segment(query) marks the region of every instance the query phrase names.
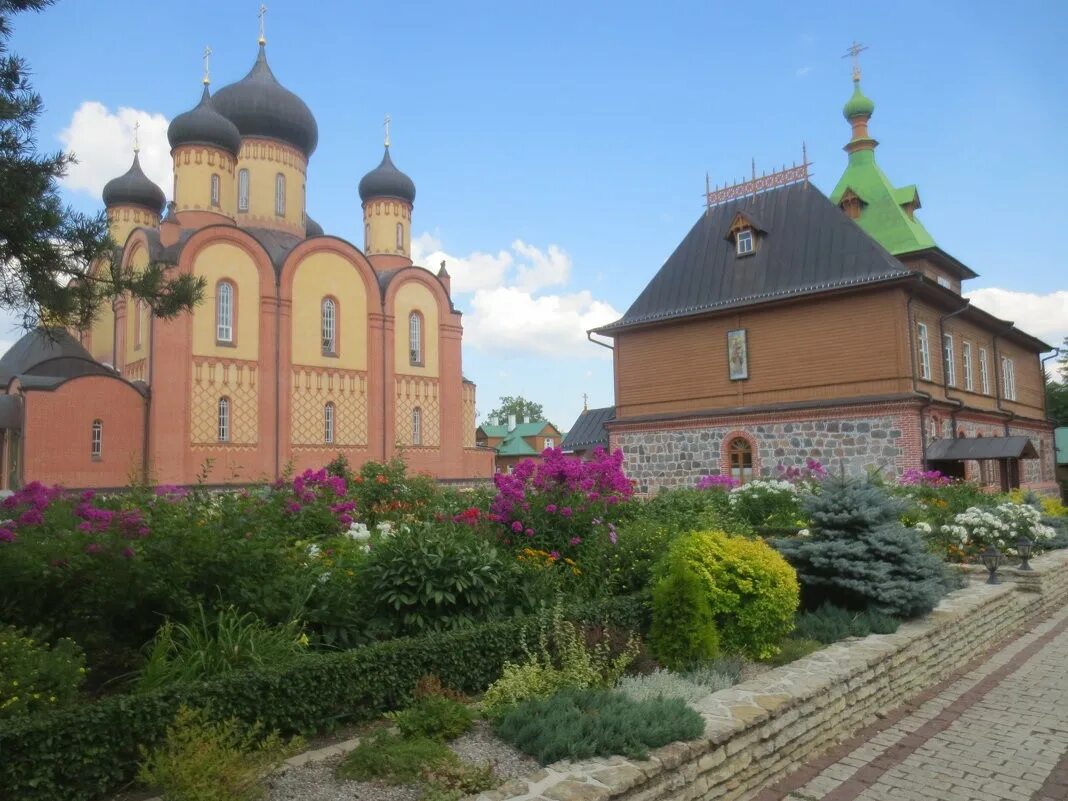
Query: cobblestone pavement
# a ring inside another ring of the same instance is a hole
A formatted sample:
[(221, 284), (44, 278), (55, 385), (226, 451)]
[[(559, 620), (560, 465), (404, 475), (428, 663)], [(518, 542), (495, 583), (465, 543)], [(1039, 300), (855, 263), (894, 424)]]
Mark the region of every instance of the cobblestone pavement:
[(1068, 606), (994, 652), (979, 656), (961, 671), (816, 760), (810, 761), (776, 784), (759, 791), (753, 801), (1068, 801)]

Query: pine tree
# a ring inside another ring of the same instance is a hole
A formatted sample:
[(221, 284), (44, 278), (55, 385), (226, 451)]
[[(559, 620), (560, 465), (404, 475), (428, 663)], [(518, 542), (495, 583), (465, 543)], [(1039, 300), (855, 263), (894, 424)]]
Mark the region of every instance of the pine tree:
[(824, 481), (820, 492), (806, 499), (805, 511), (811, 521), (812, 537), (776, 543), (780, 550), (797, 572), (806, 606), (812, 609), (826, 601), (855, 610), (873, 610), (898, 617), (911, 618), (930, 611), (947, 589), (946, 574), (942, 561), (927, 551), (921, 537), (900, 522), (901, 504), (883, 489), (864, 480), (834, 478)]
[(203, 296), (203, 280), (188, 275), (166, 276), (166, 266), (154, 263), (138, 273), (118, 267), (114, 258), (115, 243), (111, 241), (104, 213), (87, 217), (62, 204), (57, 186), (75, 157), (64, 153), (43, 154), (37, 149), (35, 129), (42, 110), (42, 99), (31, 87), (27, 62), (8, 52), (12, 15), (26, 11), (40, 11), (55, 0), (0, 0), (0, 309), (20, 313), (26, 327), (45, 320), (49, 325), (85, 329), (101, 304), (124, 292), (145, 301), (157, 316), (170, 317), (193, 306)]

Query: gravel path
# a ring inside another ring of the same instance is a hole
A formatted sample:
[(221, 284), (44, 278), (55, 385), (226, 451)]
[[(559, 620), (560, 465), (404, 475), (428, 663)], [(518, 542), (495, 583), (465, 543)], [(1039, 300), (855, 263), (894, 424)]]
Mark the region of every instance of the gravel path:
[[(328, 760), (296, 767), (288, 767), (268, 780), (267, 801), (418, 801), (421, 791), (414, 785), (390, 785), (374, 782), (360, 782), (340, 779), (334, 776), (334, 770), (342, 758), (336, 757)], [(450, 743), (449, 747), (465, 762), (475, 765), (494, 764), (494, 774), (502, 781), (534, 773), (540, 766), (537, 762), (496, 738), (486, 722), (478, 721), (470, 731)]]

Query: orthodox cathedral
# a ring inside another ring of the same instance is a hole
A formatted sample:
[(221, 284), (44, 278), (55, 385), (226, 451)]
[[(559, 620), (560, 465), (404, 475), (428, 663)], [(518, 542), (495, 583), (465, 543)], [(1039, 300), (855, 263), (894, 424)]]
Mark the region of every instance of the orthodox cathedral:
[(1, 486), (9, 488), (34, 479), (74, 487), (118, 487), (138, 478), (185, 485), (203, 476), (208, 483), (245, 483), (323, 465), (341, 454), (353, 465), (403, 455), (410, 469), (452, 479), (491, 475), (493, 452), (475, 446), (475, 386), (462, 375), (460, 313), (453, 307), (445, 265), (435, 274), (411, 262), (411, 224), (416, 188), (392, 161), (387, 130), (383, 160), (359, 181), (364, 240), (362, 249), (325, 231), (306, 214), (307, 166), (319, 140), (316, 120), (307, 105), (278, 81), (269, 66), (262, 32), (256, 60), (246, 77), (211, 94), (207, 73), (199, 103), (172, 120), (168, 132), (173, 162), (172, 200), (142, 172), (136, 151), (129, 171), (106, 184), (102, 197), (121, 266), (136, 269), (158, 262), (206, 281), (205, 301), (173, 320), (155, 319), (146, 305), (121, 296), (101, 312), (88, 331), (31, 331), (0, 359)]

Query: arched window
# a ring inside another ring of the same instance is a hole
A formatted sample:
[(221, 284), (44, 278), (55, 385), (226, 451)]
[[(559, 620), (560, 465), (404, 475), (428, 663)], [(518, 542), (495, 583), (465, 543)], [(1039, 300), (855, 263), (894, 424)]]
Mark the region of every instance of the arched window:
[(144, 300), (138, 300), (134, 306), (134, 346), (136, 350), (142, 348), (143, 335)]
[(240, 169), (238, 175), (238, 211), (249, 211), (250, 184), (249, 169)]
[(286, 198), (286, 189), (285, 176), (279, 172), (276, 176), (275, 197), (275, 207), (276, 215), (281, 216), (285, 216)]
[(231, 415), (230, 400), (228, 397), (221, 397), (218, 402), (218, 442), (229, 442), (231, 433), (230, 428)]
[(396, 250), (403, 250), (404, 246), (404, 232), (402, 223), (398, 222), (396, 225)]
[(234, 287), (229, 281), (222, 281), (217, 284), (216, 293), (216, 338), (218, 343), (233, 343), (234, 339)]
[(220, 178), (218, 174), (212, 174), (210, 180), (210, 201), (212, 206), (220, 206)]
[(371, 244), (371, 227), (368, 222), (365, 226), (365, 251), (369, 251)]
[(422, 411), (420, 407), (415, 407), (412, 411), (412, 444), (417, 446), (422, 445)]
[(335, 301), (331, 298), (323, 298), (321, 305), (321, 321), (322, 351), (324, 355), (337, 355), (337, 309)]
[(423, 322), (422, 315), (416, 311), (412, 311), (409, 316), (409, 344), (410, 364), (414, 366), (423, 366), (423, 347), (422, 336)]
[(91, 459), (98, 460), (102, 458), (102, 421), (97, 419), (92, 422), (91, 431)]
[(329, 444), (334, 442), (335, 434), (335, 406), (333, 402), (327, 402), (324, 407), (324, 442)]
[(728, 457), (730, 476), (740, 483), (745, 483), (753, 478), (753, 454), (751, 445), (747, 440), (741, 437), (735, 437), (728, 445)]

